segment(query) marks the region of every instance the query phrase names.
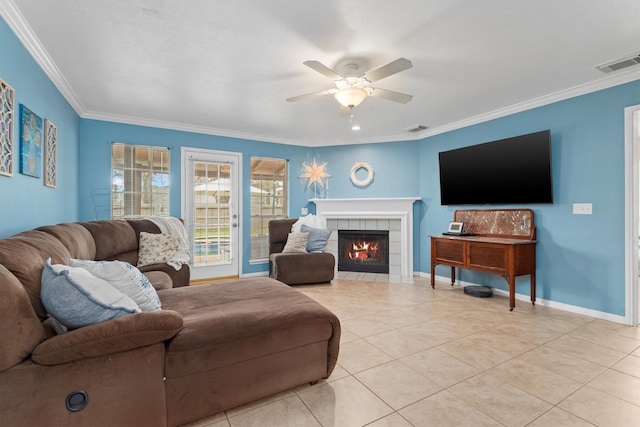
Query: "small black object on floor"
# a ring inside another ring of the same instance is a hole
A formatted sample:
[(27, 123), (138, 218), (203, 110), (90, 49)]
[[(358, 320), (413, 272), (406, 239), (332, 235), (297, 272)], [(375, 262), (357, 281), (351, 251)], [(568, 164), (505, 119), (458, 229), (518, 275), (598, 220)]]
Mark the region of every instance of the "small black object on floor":
[(486, 298), (493, 296), (492, 288), (486, 286), (474, 285), (469, 286), (464, 286), (464, 293), (475, 297)]

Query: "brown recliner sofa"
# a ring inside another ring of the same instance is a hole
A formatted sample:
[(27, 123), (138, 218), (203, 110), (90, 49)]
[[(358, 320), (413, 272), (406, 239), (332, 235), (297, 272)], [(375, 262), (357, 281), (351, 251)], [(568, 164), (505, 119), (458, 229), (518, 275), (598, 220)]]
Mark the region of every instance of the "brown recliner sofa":
[(189, 286), (189, 268), (186, 264), (178, 271), (164, 264), (141, 267), (157, 290), (162, 305), (162, 311), (136, 313), (58, 334), (44, 322), (47, 314), (40, 299), (40, 284), (43, 267), (48, 257), (55, 264), (67, 264), (70, 258), (104, 260), (118, 259), (137, 264), (139, 231), (160, 232), (154, 223), (146, 220), (111, 220), (80, 223), (69, 223), (43, 227), (0, 240), (0, 314), (3, 326), (0, 335), (0, 425), (15, 426), (167, 426), (181, 425), (296, 386), (329, 377), (335, 365), (339, 351), (340, 325), (336, 316), (315, 301), (282, 283), (268, 278), (241, 279)]
[(333, 280), (335, 272), (335, 256), (328, 252), (282, 253), (293, 225), (298, 219), (292, 219), (281, 219), (271, 220), (268, 224), (270, 277), (290, 285), (324, 283)]

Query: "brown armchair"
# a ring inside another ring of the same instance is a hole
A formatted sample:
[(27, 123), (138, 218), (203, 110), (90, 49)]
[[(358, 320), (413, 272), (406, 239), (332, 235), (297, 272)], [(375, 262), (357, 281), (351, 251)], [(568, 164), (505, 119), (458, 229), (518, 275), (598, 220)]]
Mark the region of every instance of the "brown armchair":
[(335, 257), (330, 253), (326, 252), (288, 253), (282, 253), (293, 224), (298, 220), (294, 218), (292, 219), (280, 219), (270, 221), (268, 225), (269, 233), (269, 251), (270, 277), (290, 285), (320, 283), (329, 282), (334, 278), (335, 262)]

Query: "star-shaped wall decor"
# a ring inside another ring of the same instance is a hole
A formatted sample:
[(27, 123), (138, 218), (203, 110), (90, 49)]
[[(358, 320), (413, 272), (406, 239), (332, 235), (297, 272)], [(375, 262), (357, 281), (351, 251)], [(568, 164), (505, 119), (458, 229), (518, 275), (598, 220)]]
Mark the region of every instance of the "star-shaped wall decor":
[(330, 177), (332, 175), (327, 174), (324, 170), (328, 163), (326, 162), (320, 165), (317, 164), (315, 158), (314, 158), (311, 165), (308, 165), (303, 162), (302, 166), (306, 171), (299, 177), (308, 179), (307, 190), (314, 182), (318, 183), (321, 188), (325, 188), (322, 179)]

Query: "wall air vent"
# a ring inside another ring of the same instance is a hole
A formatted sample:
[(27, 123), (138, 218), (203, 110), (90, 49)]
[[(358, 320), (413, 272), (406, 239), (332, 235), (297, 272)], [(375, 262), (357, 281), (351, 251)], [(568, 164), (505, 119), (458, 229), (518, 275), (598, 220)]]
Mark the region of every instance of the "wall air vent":
[(417, 125), (413, 126), (408, 127), (410, 128), (403, 129), (407, 132), (412, 133), (416, 133), (427, 129), (429, 127), (422, 125)]
[(595, 66), (595, 68), (599, 70), (604, 73), (608, 73), (629, 67), (633, 66), (640, 65), (640, 52), (636, 52), (627, 56)]

